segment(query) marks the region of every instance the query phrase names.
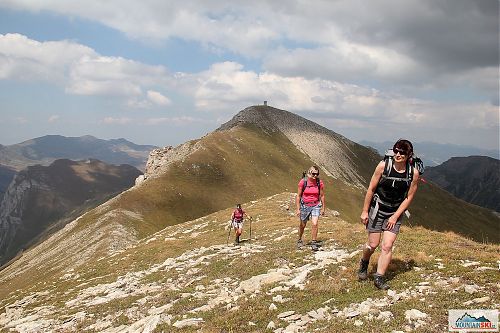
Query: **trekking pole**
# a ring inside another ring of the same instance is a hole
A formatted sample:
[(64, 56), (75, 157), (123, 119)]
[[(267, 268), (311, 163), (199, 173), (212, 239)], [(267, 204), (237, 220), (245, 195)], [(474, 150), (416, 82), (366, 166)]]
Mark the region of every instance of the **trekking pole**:
[(250, 218), (250, 242), (252, 239), (252, 222), (253, 218), (251, 216)]
[(231, 219), (229, 227), (228, 230), (229, 228), (227, 239), (226, 246), (228, 246), (230, 234), (231, 232), (231, 227), (233, 223), (233, 219), (232, 221)]

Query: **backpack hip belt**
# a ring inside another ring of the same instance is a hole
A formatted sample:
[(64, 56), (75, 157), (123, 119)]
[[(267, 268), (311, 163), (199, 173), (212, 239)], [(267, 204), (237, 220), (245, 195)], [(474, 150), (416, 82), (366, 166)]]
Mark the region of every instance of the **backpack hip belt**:
[(374, 194), (372, 201), (372, 205), (374, 201), (375, 203), (375, 205), (371, 212), (370, 217), (371, 220), (375, 220), (375, 219), (377, 215), (381, 204), (385, 206), (392, 207), (399, 207), (401, 203), (395, 204), (389, 203), (382, 200), (380, 198), (378, 194)]

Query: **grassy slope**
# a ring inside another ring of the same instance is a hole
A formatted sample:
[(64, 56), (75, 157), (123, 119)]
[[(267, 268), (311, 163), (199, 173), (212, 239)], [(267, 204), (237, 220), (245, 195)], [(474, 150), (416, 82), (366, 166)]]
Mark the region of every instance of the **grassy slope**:
[[(195, 152), (184, 161), (178, 163), (165, 174), (157, 178), (151, 178), (142, 186), (123, 193), (120, 197), (112, 201), (103, 209), (96, 209), (89, 212), (80, 219), (78, 226), (75, 230), (86, 228), (109, 211), (116, 209), (124, 209), (141, 214), (144, 220), (140, 223), (122, 214), (116, 217), (115, 221), (136, 231), (140, 239), (169, 226), (191, 220), (234, 205), (238, 202), (245, 202), (284, 191), (295, 192), (298, 180), (302, 171), (308, 168), (312, 162), (292, 145), (286, 137), (276, 133), (269, 135), (249, 125), (224, 132), (215, 132), (201, 139), (205, 148)], [(493, 218), (489, 211), (456, 199), (444, 191), (426, 184), (421, 184), (414, 203), (410, 209), (412, 213), (411, 224), (442, 231), (451, 230), (461, 233), (478, 241), (485, 241), (484, 233), (489, 235), (488, 241), (498, 243), (498, 218)], [(342, 219), (357, 225), (365, 191), (328, 177), (323, 172), (322, 177), (326, 184), (327, 207), (339, 211)], [(365, 178), (376, 162), (370, 159), (359, 165)], [(355, 154), (361, 156), (369, 156), (364, 147), (354, 146)], [(30, 285), (31, 279), (23, 281), (12, 281), (18, 288)], [(28, 275), (36, 279), (42, 275), (35, 266)]]
[[(311, 163), (306, 156), (298, 151), (283, 135), (276, 133), (269, 135), (250, 127), (243, 127), (230, 131), (212, 133), (203, 139), (203, 149), (198, 150), (183, 161), (175, 163), (166, 173), (157, 178), (151, 178), (141, 187), (123, 194), (120, 199), (110, 205), (109, 209), (123, 208), (141, 213), (147, 223), (135, 227), (143, 237), (166, 226), (181, 223), (242, 202), (285, 191), (295, 191), (302, 171), (309, 167)], [(326, 183), (331, 185), (332, 179), (325, 179)], [(90, 215), (88, 223), (93, 221)]]
[[(249, 124), (226, 131), (213, 132), (202, 139), (203, 148), (197, 151), (181, 162), (177, 162), (168, 172), (157, 178), (151, 179), (143, 186), (125, 193), (108, 207), (108, 211), (114, 209), (121, 208), (141, 213), (146, 222), (138, 224), (125, 220), (121, 222), (136, 229), (140, 238), (144, 237), (165, 227), (203, 216), (238, 203), (285, 191), (295, 192), (302, 171), (308, 168), (312, 163), (307, 156), (297, 150), (286, 137), (279, 133), (267, 134)], [(450, 230), (460, 233), (478, 241), (500, 242), (500, 236), (497, 231), (499, 219), (493, 216), (489, 211), (462, 201), (431, 185), (421, 183), (417, 196), (410, 209), (412, 213), (411, 224), (442, 231)], [(340, 212), (343, 219), (353, 223), (358, 223), (364, 196), (364, 191), (328, 177), (323, 172), (322, 177), (326, 185), (327, 206)], [(368, 148), (355, 144), (351, 149), (360, 173), (365, 179), (369, 179), (377, 162)], [(91, 223), (105, 212), (92, 212), (83, 220)]]
[[(79, 311), (86, 312), (87, 318), (78, 325), (81, 332), (97, 319), (110, 316), (115, 327), (132, 324), (138, 314), (147, 315), (149, 309), (159, 308), (170, 303), (174, 306), (165, 312), (173, 316), (172, 323), (184, 316), (204, 318), (201, 332), (263, 332), (271, 319), (280, 327), (286, 327), (285, 323), (275, 317), (282, 312), (292, 310), (302, 314), (324, 306), (323, 302), (332, 299), (329, 306), (340, 310), (368, 299), (380, 299), (388, 295), (374, 288), (371, 282), (359, 283), (356, 278), (358, 254), (340, 264), (331, 264), (320, 270), (310, 273), (304, 290), (293, 289), (270, 293), (278, 283), (265, 286), (262, 291), (253, 297), (243, 297), (232, 303), (231, 307), (239, 306), (239, 311), (229, 311), (226, 303), (216, 306), (213, 310), (193, 314), (188, 311), (208, 302), (212, 297), (195, 297), (196, 287), (218, 288), (216, 279), (230, 279), (237, 282), (279, 267), (299, 267), (312, 261), (310, 250), (296, 251), (294, 231), (298, 221), (284, 209), (291, 194), (283, 193), (268, 200), (264, 198), (252, 203), (244, 204), (254, 217), (252, 245), (263, 246), (262, 252), (252, 253), (243, 246), (240, 252), (236, 249), (199, 262), (193, 270), (181, 265), (179, 269), (163, 270), (141, 274), (141, 285), (159, 285), (158, 290), (149, 293), (117, 299), (97, 305), (84, 306), (68, 309), (63, 305), (93, 286), (116, 281), (118, 277), (149, 269), (179, 255), (218, 244), (225, 244), (227, 231), (223, 228), (231, 211), (229, 208), (185, 224), (168, 227), (149, 240), (143, 242), (121, 254), (88, 264), (74, 272), (79, 277), (71, 279), (54, 276), (42, 280), (29, 291), (50, 290), (50, 294), (37, 297), (29, 307), (53, 306), (54, 318), (68, 318)], [(439, 233), (420, 228), (404, 227), (397, 242), (392, 263), (389, 270), (390, 282), (397, 294), (407, 289), (416, 295), (395, 302), (379, 310), (392, 312), (395, 318), (388, 323), (362, 316), (349, 320), (334, 317), (328, 321), (319, 321), (309, 326), (307, 332), (317, 328), (321, 332), (375, 332), (401, 330), (406, 325), (405, 310), (417, 309), (429, 315), (424, 326), (415, 332), (447, 331), (447, 310), (464, 308), (463, 302), (486, 295), (497, 301), (500, 297), (497, 285), (497, 262), (500, 258), (500, 246), (479, 244), (451, 233)], [(366, 239), (361, 224), (352, 225), (332, 216), (322, 219), (319, 233), (325, 248), (345, 249), (349, 253), (355, 252)], [(0, 309), (14, 299), (20, 299), (27, 291), (18, 291), (8, 297), (1, 295)], [(465, 267), (461, 265), (465, 259), (476, 261), (492, 270), (476, 271), (475, 266)], [(462, 288), (463, 284), (476, 284), (482, 288), (481, 292), (469, 296)], [(269, 312), (269, 307), (277, 293), (290, 300), (284, 303), (276, 303), (278, 310)], [(173, 327), (161, 323), (154, 332), (173, 331)], [(427, 282), (432, 291), (417, 292), (421, 282)], [(196, 237), (191, 237), (194, 228), (203, 224)], [(378, 250), (370, 266), (370, 271), (374, 271)], [(174, 331), (181, 332), (194, 332), (198, 329), (189, 328)], [(354, 319), (363, 321), (363, 327), (354, 326)], [(243, 237), (248, 237), (248, 224)], [(309, 240), (309, 228), (306, 232), (306, 240)], [(129, 286), (125, 283), (121, 288), (127, 290)], [(191, 229), (191, 233), (183, 234), (186, 229)], [(439, 281), (447, 281), (445, 285), (438, 284)], [(250, 320), (257, 326), (248, 326)], [(230, 294), (234, 288), (228, 285)], [(134, 284), (132, 290), (139, 289)]]

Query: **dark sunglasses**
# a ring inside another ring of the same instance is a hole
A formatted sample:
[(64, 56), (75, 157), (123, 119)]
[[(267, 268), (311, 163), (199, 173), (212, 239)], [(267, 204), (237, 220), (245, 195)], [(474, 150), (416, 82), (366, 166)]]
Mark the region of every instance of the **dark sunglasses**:
[(311, 173), (312, 176), (317, 176), (320, 174), (318, 173)]
[(394, 153), (399, 153), (401, 155), (407, 155), (407, 151), (397, 148), (395, 148), (394, 151)]

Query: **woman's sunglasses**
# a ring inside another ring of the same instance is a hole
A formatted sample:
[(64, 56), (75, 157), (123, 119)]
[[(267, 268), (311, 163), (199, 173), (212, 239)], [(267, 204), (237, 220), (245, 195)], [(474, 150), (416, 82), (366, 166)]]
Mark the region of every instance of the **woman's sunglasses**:
[(398, 153), (402, 156), (404, 156), (408, 154), (408, 152), (404, 150), (397, 148), (395, 148), (394, 151), (395, 154)]

